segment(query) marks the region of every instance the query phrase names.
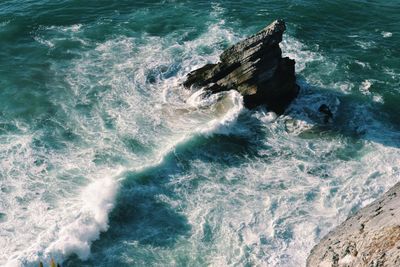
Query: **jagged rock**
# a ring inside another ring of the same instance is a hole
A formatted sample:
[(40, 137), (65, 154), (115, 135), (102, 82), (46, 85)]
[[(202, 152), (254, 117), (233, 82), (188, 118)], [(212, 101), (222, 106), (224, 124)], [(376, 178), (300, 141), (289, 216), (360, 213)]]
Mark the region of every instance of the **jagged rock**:
[(368, 206), (362, 209), (348, 219), (322, 239), (312, 250), (307, 260), (307, 267), (346, 267), (367, 266), (376, 267), (387, 266), (389, 267), (400, 266), (400, 183), (396, 183), (385, 195)]
[(251, 108), (265, 103), (269, 109), (279, 114), (283, 113), (285, 109), (298, 94), (299, 87), (296, 83), (295, 70), (295, 61), (287, 57), (282, 58), (282, 53), (279, 44), (282, 40), (282, 35), (286, 28), (284, 20), (277, 20), (256, 34), (240, 42), (223, 52), (220, 56), (220, 62), (215, 64), (208, 64), (188, 74), (187, 79), (183, 85), (188, 88), (191, 87), (204, 88), (212, 93), (234, 89), (240, 92), (244, 98), (244, 103), (246, 107)]

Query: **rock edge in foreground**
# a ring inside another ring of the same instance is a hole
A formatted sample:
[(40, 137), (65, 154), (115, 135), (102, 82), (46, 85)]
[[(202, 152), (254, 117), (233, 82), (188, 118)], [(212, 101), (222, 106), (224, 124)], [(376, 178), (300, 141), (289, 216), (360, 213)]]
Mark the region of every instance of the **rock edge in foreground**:
[(360, 210), (324, 237), (312, 250), (307, 260), (307, 267), (344, 267), (367, 266), (375, 267), (386, 266), (400, 266), (400, 183), (398, 183), (382, 197), (366, 207)]
[(203, 88), (211, 93), (215, 93), (232, 89), (236, 90), (242, 94), (244, 99), (244, 103), (247, 108), (253, 108), (259, 105), (265, 104), (268, 108), (278, 114), (282, 114), (285, 109), (298, 94), (299, 87), (296, 83), (295, 70), (295, 61), (287, 57), (282, 58), (282, 53), (279, 44), (282, 40), (283, 32), (287, 29), (284, 20), (277, 20), (256, 34), (236, 44), (223, 52), (220, 56), (220, 62), (215, 64), (208, 64), (188, 74), (186, 81), (182, 84), (188, 88), (192, 87)]

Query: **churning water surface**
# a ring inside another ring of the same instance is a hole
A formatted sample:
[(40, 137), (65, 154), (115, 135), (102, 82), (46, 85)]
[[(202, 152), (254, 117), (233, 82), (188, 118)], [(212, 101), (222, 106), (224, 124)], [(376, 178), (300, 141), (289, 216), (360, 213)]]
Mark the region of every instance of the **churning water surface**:
[[(309, 250), (330, 230), (349, 215), (377, 198), (400, 178), (400, 61), (400, 4), (396, 1), (284, 1), (96, 1), (2, 0), (0, 7), (0, 266), (37, 266), (39, 260), (48, 261), (52, 257), (66, 266), (304, 266)], [(251, 111), (245, 109), (240, 95), (233, 90), (204, 98), (204, 92), (186, 90), (180, 85), (187, 73), (209, 62), (216, 62), (220, 53), (229, 46), (264, 27), (276, 18), (285, 18), (288, 28), (281, 47), (285, 55), (295, 59), (300, 94), (284, 115), (277, 117), (262, 107)], [(334, 114), (334, 121), (326, 125), (317, 111), (321, 104), (329, 104)]]

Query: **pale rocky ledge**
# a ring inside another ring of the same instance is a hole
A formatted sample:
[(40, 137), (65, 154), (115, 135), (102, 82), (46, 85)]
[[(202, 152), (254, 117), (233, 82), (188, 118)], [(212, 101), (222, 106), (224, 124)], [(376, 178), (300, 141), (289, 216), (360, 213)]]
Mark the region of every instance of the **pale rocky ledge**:
[(360, 210), (324, 237), (312, 250), (307, 260), (307, 267), (354, 267), (358, 266), (379, 267), (400, 267), (400, 183), (398, 183), (382, 197), (366, 207)]

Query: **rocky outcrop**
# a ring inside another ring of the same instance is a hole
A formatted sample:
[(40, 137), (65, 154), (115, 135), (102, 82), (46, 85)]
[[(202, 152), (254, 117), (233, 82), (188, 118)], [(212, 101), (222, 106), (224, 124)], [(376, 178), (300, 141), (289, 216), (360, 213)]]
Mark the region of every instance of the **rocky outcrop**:
[(370, 267), (393, 266), (400, 266), (400, 183), (396, 183), (384, 196), (358, 212), (352, 216), (322, 239), (312, 250), (307, 260), (307, 267), (345, 267), (366, 266)]
[(183, 85), (188, 88), (191, 87), (204, 88), (211, 93), (214, 93), (233, 89), (238, 91), (244, 96), (244, 103), (247, 108), (251, 108), (265, 103), (269, 109), (279, 114), (283, 113), (285, 109), (298, 94), (299, 88), (296, 83), (295, 70), (295, 61), (287, 57), (282, 58), (282, 53), (279, 44), (282, 40), (282, 35), (286, 28), (284, 20), (277, 20), (256, 34), (240, 42), (223, 52), (220, 56), (220, 62), (215, 64), (208, 64), (188, 74), (187, 79)]

